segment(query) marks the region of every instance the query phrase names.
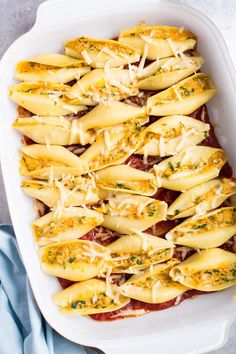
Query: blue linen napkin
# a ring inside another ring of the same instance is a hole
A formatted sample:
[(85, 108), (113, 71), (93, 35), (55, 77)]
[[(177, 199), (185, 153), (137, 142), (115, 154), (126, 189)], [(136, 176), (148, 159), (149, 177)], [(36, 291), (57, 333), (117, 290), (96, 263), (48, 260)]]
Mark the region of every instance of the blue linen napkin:
[(42, 316), (33, 296), (32, 292), (22, 261), (18, 252), (18, 248), (14, 234), (12, 225), (0, 225), (0, 354), (94, 354), (98, 352), (96, 351), (73, 343), (62, 337), (49, 326)]

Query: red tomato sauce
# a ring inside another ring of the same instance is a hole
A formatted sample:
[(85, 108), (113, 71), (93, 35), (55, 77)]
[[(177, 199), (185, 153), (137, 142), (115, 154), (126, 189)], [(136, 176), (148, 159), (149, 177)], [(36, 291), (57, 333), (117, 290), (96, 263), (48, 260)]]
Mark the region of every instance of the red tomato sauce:
[(128, 304), (124, 307), (118, 310), (110, 312), (99, 314), (90, 315), (91, 318), (98, 321), (109, 321), (126, 318), (127, 316), (122, 315), (123, 312), (129, 310), (143, 310), (147, 313), (151, 311), (158, 311), (167, 309), (173, 306), (177, 306), (178, 305), (185, 300), (188, 299), (195, 297), (198, 295), (204, 294), (205, 293), (195, 290), (189, 290), (181, 295), (180, 297), (172, 299), (163, 303), (157, 304), (151, 304), (142, 302), (137, 300), (131, 299), (130, 303)]
[[(116, 233), (110, 230), (108, 230), (104, 227), (100, 226), (96, 228), (95, 228), (88, 233), (81, 237), (80, 239), (85, 240), (96, 242), (104, 246), (106, 246), (111, 243), (118, 239), (119, 237)], [(106, 235), (104, 240), (100, 235), (102, 231), (105, 234), (107, 234), (107, 238)]]

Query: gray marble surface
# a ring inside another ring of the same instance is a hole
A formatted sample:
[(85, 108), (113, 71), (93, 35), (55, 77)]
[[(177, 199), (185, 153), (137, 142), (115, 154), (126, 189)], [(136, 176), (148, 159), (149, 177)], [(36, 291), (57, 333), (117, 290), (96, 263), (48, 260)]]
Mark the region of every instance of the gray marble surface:
[[(35, 20), (36, 11), (38, 6), (43, 0), (0, 0), (0, 57), (12, 42), (22, 34), (29, 30), (32, 26)], [(236, 48), (235, 44), (236, 30), (236, 0), (179, 0), (179, 2), (195, 7), (201, 11), (211, 19), (220, 29), (223, 35), (234, 63), (236, 64)], [(224, 347), (218, 350), (211, 352), (213, 354), (236, 354), (236, 320), (231, 327), (228, 340)], [(0, 171), (0, 223), (7, 223), (11, 222), (8, 210), (1, 174)]]

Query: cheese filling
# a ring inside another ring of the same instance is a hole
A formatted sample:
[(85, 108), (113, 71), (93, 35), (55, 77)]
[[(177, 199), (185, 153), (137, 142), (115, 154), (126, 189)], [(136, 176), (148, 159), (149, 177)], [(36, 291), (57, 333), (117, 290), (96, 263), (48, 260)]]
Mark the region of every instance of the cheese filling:
[[(69, 41), (66, 45), (66, 46), (75, 50), (79, 50), (81, 52), (85, 50), (90, 54), (100, 56), (101, 54), (106, 55), (108, 59), (109, 58), (116, 56), (128, 56), (133, 55), (136, 51), (131, 48), (124, 46), (120, 43), (119, 42), (115, 43), (114, 44), (108, 41), (104, 43), (104, 41), (100, 41), (98, 40), (94, 41), (89, 38), (84, 37), (80, 37), (75, 40)], [(104, 52), (104, 48), (106, 48), (105, 50)]]
[(59, 67), (55, 65), (43, 64), (35, 62), (30, 62), (24, 61), (26, 62), (21, 62), (19, 69), (20, 69), (20, 72), (25, 73), (30, 73), (34, 72), (35, 73), (39, 73), (49, 71), (57, 72), (58, 71), (67, 71), (71, 69), (82, 68), (80, 67), (86, 66), (86, 63), (82, 62), (82, 61), (78, 63), (79, 62), (70, 63), (72, 64), (67, 64), (66, 67)]
[(162, 39), (170, 39), (178, 41), (184, 41), (188, 39), (195, 38), (195, 37), (190, 31), (184, 30), (181, 33), (178, 28), (173, 28), (165, 26), (160, 26), (162, 27), (158, 28), (154, 26), (140, 26), (139, 28), (135, 28), (133, 32), (124, 31), (124, 33), (122, 33), (122, 37), (126, 38), (127, 37), (134, 37), (132, 38), (138, 37), (143, 38), (141, 37), (145, 36), (145, 39), (150, 38), (149, 43), (151, 39), (152, 40), (152, 44), (155, 40)]
[(156, 100), (155, 104), (163, 104), (170, 103), (176, 101), (176, 102), (180, 100), (180, 98), (182, 99), (192, 97), (190, 96), (198, 95), (207, 90), (212, 88), (212, 86), (210, 82), (208, 77), (196, 77), (185, 82), (183, 86), (178, 87), (178, 94), (177, 96), (174, 85), (172, 88), (162, 92), (162, 93), (158, 94), (157, 100)]
[(228, 208), (226, 209), (220, 209), (214, 214), (207, 217), (202, 217), (195, 220), (191, 222), (187, 222), (183, 225), (174, 231), (173, 232), (173, 237), (176, 238), (183, 236), (193, 236), (207, 232), (216, 231), (220, 229), (234, 226), (236, 223), (236, 208)]
[[(106, 143), (106, 149), (98, 153), (94, 158), (89, 161), (89, 168), (96, 168), (102, 165), (105, 165), (121, 159), (127, 157), (133, 153), (137, 146), (140, 142), (139, 141), (140, 131), (136, 131), (136, 126), (134, 122), (128, 122), (123, 124), (122, 125), (122, 131), (112, 135), (109, 142), (109, 147)], [(107, 142), (104, 136), (104, 142)], [(133, 131), (133, 134), (130, 132)], [(112, 132), (112, 128), (111, 129)]]
[(136, 280), (133, 284), (138, 287), (141, 288), (149, 290), (152, 290), (155, 286), (158, 290), (158, 288), (163, 288), (172, 286), (176, 284), (176, 285), (179, 283), (173, 281), (169, 274), (169, 269), (161, 271), (161, 272), (149, 275), (147, 278), (137, 281)]
[(158, 263), (165, 260), (169, 257), (170, 257), (171, 253), (170, 249), (162, 249), (156, 250), (152, 248), (149, 248), (145, 253), (144, 251), (133, 253), (135, 254), (129, 254), (123, 253), (125, 254), (113, 253), (111, 254), (112, 260), (115, 264), (115, 268), (119, 268), (120, 269), (125, 270), (130, 267), (143, 266), (149, 266), (150, 264), (154, 264), (158, 262)]
[(128, 217), (134, 218), (132, 217), (139, 218), (151, 217), (156, 218), (160, 213), (160, 206), (159, 202), (154, 201), (151, 199), (144, 203), (137, 200), (135, 200), (131, 198), (126, 198), (128, 199), (119, 200), (117, 201), (110, 199), (107, 204), (103, 203), (101, 207), (96, 208), (96, 210), (100, 211), (108, 215), (117, 216), (124, 216), (130, 218)]
[(198, 64), (192, 60), (191, 61), (191, 57), (186, 57), (188, 62), (180, 58), (178, 58), (178, 60), (170, 58), (148, 77), (152, 77), (157, 75), (180, 70), (186, 69), (190, 67), (191, 66), (195, 66)]
[(174, 214), (177, 215), (182, 212), (191, 208), (198, 205), (198, 204), (212, 200), (212, 198), (216, 197), (220, 195), (229, 195), (232, 193), (236, 193), (236, 184), (232, 179), (224, 178), (219, 181), (219, 182), (215, 187), (211, 188), (205, 192), (205, 193), (198, 196), (193, 200), (189, 200), (189, 202), (185, 204), (181, 207), (175, 210)]
[(82, 100), (83, 98), (87, 99), (88, 98), (93, 100), (96, 102), (120, 100), (122, 98), (120, 97), (125, 98), (137, 94), (137, 90), (132, 84), (117, 82), (119, 81), (99, 80), (101, 81), (97, 82), (84, 90), (81, 94), (79, 98), (80, 99)]
[(93, 217), (87, 216), (74, 216), (72, 217), (66, 217), (56, 218), (49, 223), (42, 226), (34, 225), (34, 233), (37, 240), (44, 238), (50, 239), (51, 238), (56, 238), (59, 233), (66, 231), (69, 229), (72, 229), (81, 225), (87, 224), (96, 226), (97, 224), (97, 219)]
[[(69, 177), (65, 177), (61, 180), (60, 181), (67, 190), (72, 191), (84, 192), (86, 195), (86, 191), (91, 185), (94, 189), (95, 192), (96, 188), (96, 187), (92, 181), (88, 178), (79, 177), (75, 176), (67, 176)], [(21, 186), (24, 187), (29, 187), (37, 189), (48, 189), (52, 190), (53, 189), (58, 190), (57, 186), (51, 183), (48, 183), (44, 181), (34, 180), (23, 180)]]
[(23, 91), (32, 94), (48, 95), (51, 98), (55, 98), (55, 100), (62, 96), (65, 92), (63, 91), (54, 89), (50, 90), (46, 90), (43, 88), (32, 89), (34, 88), (30, 89), (26, 90), (28, 91)]
[[(82, 262), (90, 264), (92, 263), (97, 265), (106, 258), (106, 254), (99, 249), (99, 248), (94, 245), (90, 246), (91, 250), (86, 248), (86, 245), (82, 245), (70, 244), (72, 245), (60, 246), (51, 248), (43, 255), (41, 259), (43, 263), (62, 266), (64, 269), (67, 268), (76, 269), (78, 263)], [(92, 251), (96, 255), (92, 258), (90, 255)]]
[(168, 167), (163, 171), (158, 172), (159, 176), (166, 178), (173, 179), (175, 179), (180, 178), (188, 176), (192, 174), (204, 172), (212, 168), (216, 168), (220, 169), (224, 164), (225, 160), (224, 153), (221, 151), (215, 151), (217, 152), (213, 153), (207, 161), (204, 161), (204, 159), (195, 162), (191, 162), (191, 160), (186, 161), (180, 161), (173, 163), (170, 160), (168, 163)]
[(145, 146), (149, 142), (154, 140), (157, 144), (161, 145), (161, 139), (163, 139), (163, 144), (168, 144), (171, 140), (176, 142), (176, 152), (178, 152), (183, 144), (184, 144), (186, 140), (203, 132), (205, 139), (208, 135), (208, 131), (210, 128), (210, 126), (206, 126), (206, 130), (201, 132), (195, 128), (187, 128), (181, 121), (177, 127), (172, 127), (169, 129), (165, 129), (165, 127), (161, 133), (150, 132), (152, 131), (146, 133), (145, 135), (144, 142)]
[(236, 281), (236, 264), (234, 264), (229, 267), (225, 267), (214, 269), (203, 270), (195, 273), (190, 276), (185, 276), (183, 280), (194, 286), (198, 286), (199, 284), (204, 287), (207, 288), (212, 286), (216, 286), (224, 284), (229, 282), (233, 282)]
[(103, 292), (95, 293), (91, 296), (88, 298), (78, 298), (77, 300), (75, 297), (67, 307), (74, 310), (79, 309), (89, 308), (94, 309), (104, 309), (108, 307), (108, 306), (112, 306), (116, 304), (117, 303), (121, 303), (122, 299), (125, 297), (121, 296), (116, 296), (116, 299), (113, 298), (113, 296), (108, 296), (105, 291)]
[(35, 159), (25, 154), (22, 154), (22, 161), (25, 165), (28, 171), (30, 171), (30, 172), (35, 170), (52, 166), (65, 166), (67, 165), (62, 163), (54, 160), (44, 159)]
[(140, 191), (147, 193), (152, 192), (155, 187), (155, 180), (132, 181), (108, 181), (102, 180), (97, 182), (98, 187), (102, 187), (105, 188), (105, 187), (124, 190), (133, 191), (137, 192)]

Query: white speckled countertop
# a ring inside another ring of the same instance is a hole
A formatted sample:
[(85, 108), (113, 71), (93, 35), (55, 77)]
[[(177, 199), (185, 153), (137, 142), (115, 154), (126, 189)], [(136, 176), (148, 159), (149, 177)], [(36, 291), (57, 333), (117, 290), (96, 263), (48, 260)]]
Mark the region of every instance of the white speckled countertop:
[[(42, 0), (22, 0), (18, 1), (14, 0), (0, 0), (0, 57), (11, 43), (22, 34), (30, 29), (34, 23), (36, 10)], [(197, 8), (212, 20), (220, 30), (226, 42), (229, 51), (236, 68), (236, 48), (235, 44), (236, 32), (236, 0), (179, 0), (175, 2), (183, 3)], [(216, 351), (210, 352), (213, 354), (236, 354), (236, 320), (231, 327), (228, 340), (224, 347)], [(0, 223), (9, 223), (11, 222), (9, 214), (0, 171)]]

